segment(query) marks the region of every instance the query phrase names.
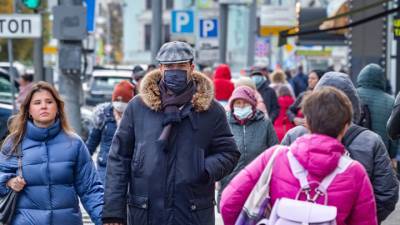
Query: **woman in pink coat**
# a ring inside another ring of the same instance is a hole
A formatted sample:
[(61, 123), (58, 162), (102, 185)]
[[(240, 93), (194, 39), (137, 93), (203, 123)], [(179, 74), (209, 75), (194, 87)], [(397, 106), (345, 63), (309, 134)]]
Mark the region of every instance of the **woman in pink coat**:
[[(320, 182), (338, 166), (339, 159), (346, 151), (340, 141), (351, 121), (352, 110), (350, 101), (344, 94), (335, 88), (327, 87), (310, 95), (304, 102), (303, 109), (307, 124), (311, 134), (299, 138), (288, 148), (278, 154), (274, 162), (270, 187), (271, 207), (279, 199), (284, 197), (294, 199), (300, 188), (299, 182), (292, 173), (287, 156), (287, 151), (291, 151), (297, 160), (308, 172), (307, 178), (309, 182), (315, 181)], [(376, 208), (372, 187), (365, 170), (359, 162), (352, 161), (345, 171), (337, 175), (327, 189), (328, 199), (328, 205), (337, 207), (338, 213), (336, 219), (338, 225), (377, 225)], [(245, 168), (231, 181), (222, 194), (221, 205), (221, 212), (225, 225), (234, 225), (249, 195), (256, 184), (276, 147), (272, 147), (264, 152)], [(324, 198), (320, 197), (316, 202), (322, 205)]]

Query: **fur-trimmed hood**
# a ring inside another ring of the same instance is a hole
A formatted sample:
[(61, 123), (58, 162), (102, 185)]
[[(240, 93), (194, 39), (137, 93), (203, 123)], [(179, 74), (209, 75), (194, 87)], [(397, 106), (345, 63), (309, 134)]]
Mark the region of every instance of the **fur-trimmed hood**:
[[(161, 70), (156, 69), (145, 75), (145, 76), (141, 82), (140, 95), (144, 103), (151, 109), (155, 111), (160, 111), (162, 107), (159, 86), (159, 82), (162, 78)], [(192, 74), (192, 78), (196, 85), (196, 92), (192, 98), (192, 102), (194, 109), (198, 112), (202, 112), (208, 110), (214, 98), (214, 92), (213, 85), (212, 81), (200, 72), (194, 71)]]

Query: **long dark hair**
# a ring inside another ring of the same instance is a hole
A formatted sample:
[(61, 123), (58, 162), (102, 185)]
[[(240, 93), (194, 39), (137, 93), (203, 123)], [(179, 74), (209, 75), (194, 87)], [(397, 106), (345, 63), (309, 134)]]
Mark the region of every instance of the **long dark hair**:
[(3, 144), (7, 143), (11, 140), (13, 142), (10, 154), (11, 153), (17, 153), (17, 147), (22, 141), (26, 131), (26, 126), (29, 119), (29, 110), (32, 97), (36, 92), (43, 91), (48, 91), (52, 96), (56, 102), (58, 111), (57, 116), (60, 121), (62, 130), (69, 134), (74, 133), (68, 122), (66, 116), (64, 109), (64, 102), (58, 92), (53, 86), (46, 82), (42, 81), (34, 84), (21, 105), (20, 110), (17, 115), (13, 118), (9, 127), (10, 133), (5, 140)]

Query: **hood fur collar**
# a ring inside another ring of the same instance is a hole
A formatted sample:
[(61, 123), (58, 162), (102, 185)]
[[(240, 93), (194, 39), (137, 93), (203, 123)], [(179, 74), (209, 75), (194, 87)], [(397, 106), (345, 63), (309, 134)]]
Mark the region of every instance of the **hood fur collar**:
[[(194, 71), (192, 74), (192, 78), (196, 85), (196, 92), (193, 97), (191, 102), (192, 102), (194, 109), (198, 112), (202, 112), (208, 110), (214, 97), (213, 85), (212, 81), (200, 72)], [(146, 75), (141, 82), (140, 95), (144, 103), (150, 108), (155, 111), (161, 111), (161, 99), (160, 92), (158, 84), (162, 77), (160, 70), (154, 70)]]

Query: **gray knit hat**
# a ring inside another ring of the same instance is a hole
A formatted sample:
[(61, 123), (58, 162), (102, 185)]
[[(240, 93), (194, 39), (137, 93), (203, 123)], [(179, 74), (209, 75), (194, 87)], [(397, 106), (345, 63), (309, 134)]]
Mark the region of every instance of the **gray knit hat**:
[(352, 104), (353, 108), (353, 121), (358, 121), (360, 117), (360, 100), (355, 87), (352, 82), (349, 76), (346, 74), (338, 72), (329, 72), (324, 74), (317, 84), (314, 90), (318, 90), (323, 87), (326, 86), (334, 87), (344, 92), (350, 100)]
[(157, 55), (156, 60), (161, 64), (169, 64), (187, 62), (192, 61), (194, 58), (194, 51), (192, 47), (188, 44), (184, 42), (176, 41), (172, 41), (174, 42), (168, 42), (163, 45), (160, 49)]

